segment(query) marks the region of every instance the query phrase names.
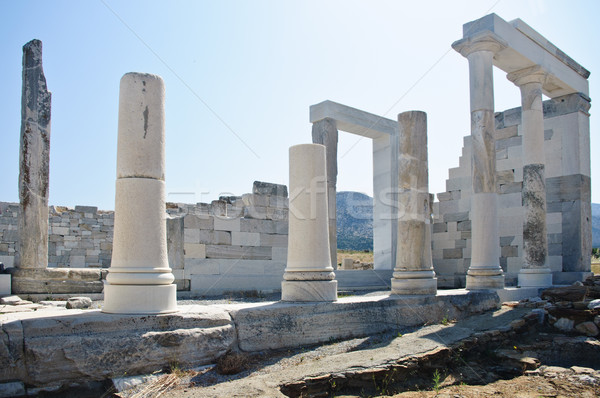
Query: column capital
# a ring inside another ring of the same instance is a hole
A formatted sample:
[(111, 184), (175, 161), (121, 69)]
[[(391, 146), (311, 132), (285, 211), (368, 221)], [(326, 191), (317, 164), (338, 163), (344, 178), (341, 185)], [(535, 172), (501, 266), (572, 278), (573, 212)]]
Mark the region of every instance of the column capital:
[(489, 51), (495, 54), (508, 47), (508, 45), (505, 41), (495, 34), (489, 31), (485, 31), (474, 36), (466, 37), (457, 41), (452, 44), (452, 48), (465, 57), (467, 57), (472, 53), (480, 51)]
[(547, 82), (551, 75), (546, 71), (539, 65), (534, 65), (534, 66), (514, 71), (507, 74), (507, 79), (512, 82), (519, 87), (529, 83), (537, 83), (543, 85)]

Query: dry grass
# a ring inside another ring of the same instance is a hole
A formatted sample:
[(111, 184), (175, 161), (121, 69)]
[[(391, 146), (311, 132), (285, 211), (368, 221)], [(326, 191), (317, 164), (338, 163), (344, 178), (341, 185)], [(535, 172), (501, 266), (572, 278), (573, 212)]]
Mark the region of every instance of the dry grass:
[(342, 264), (342, 259), (346, 258), (350, 258), (356, 261), (357, 260), (362, 263), (373, 263), (373, 252), (368, 252), (348, 250), (337, 250), (337, 264)]
[(151, 383), (141, 390), (128, 397), (130, 398), (153, 398), (160, 397), (161, 395), (174, 388), (177, 387), (180, 381), (180, 375), (176, 373), (169, 374), (165, 374), (161, 376), (155, 381)]

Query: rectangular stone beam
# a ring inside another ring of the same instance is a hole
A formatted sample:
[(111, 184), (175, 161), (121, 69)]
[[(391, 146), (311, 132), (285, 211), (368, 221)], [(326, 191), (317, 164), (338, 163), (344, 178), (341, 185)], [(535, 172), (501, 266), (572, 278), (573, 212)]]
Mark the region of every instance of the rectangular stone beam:
[(520, 19), (509, 22), (504, 20), (495, 14), (490, 14), (479, 19), (463, 25), (463, 40), (491, 34), (507, 44), (505, 48), (494, 55), (493, 64), (508, 73), (536, 65), (539, 65), (552, 76), (543, 85), (543, 93), (552, 98), (554, 97), (579, 92), (589, 96), (589, 85), (587, 79), (590, 72), (576, 62)]
[(376, 139), (385, 134), (392, 135), (397, 135), (397, 121), (392, 120), (367, 112), (331, 101), (327, 100), (315, 105), (310, 106), (310, 122), (313, 123), (328, 118), (336, 120), (337, 129), (369, 138)]

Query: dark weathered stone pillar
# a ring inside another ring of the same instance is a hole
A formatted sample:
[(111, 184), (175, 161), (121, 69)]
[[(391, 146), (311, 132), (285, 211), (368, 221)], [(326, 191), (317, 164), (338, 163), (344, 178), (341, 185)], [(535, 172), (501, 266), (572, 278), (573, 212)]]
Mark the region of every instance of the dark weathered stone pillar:
[(546, 259), (548, 250), (546, 220), (547, 213), (545, 179), (544, 130), (542, 95), (542, 86), (548, 75), (539, 66), (535, 66), (509, 73), (507, 78), (520, 88), (522, 99), (522, 132), (523, 142), (522, 146), (523, 172), (522, 204), (525, 211), (525, 215), (523, 227), (523, 265), (518, 277), (518, 285), (522, 287), (546, 287), (552, 285), (552, 272), (546, 265)]
[(338, 132), (335, 120), (328, 118), (313, 123), (312, 132), (312, 139), (313, 143), (325, 145), (326, 149), (326, 164), (328, 196), (327, 194), (329, 221), (329, 235), (331, 258), (331, 263), (335, 270), (337, 267), (337, 248), (336, 203), (337, 164), (337, 156)]
[(17, 268), (31, 268), (42, 269), (47, 267), (48, 257), (48, 220), (49, 164), (51, 109), (51, 93), (48, 91), (42, 65), (42, 42), (38, 40), (32, 40), (23, 47), (22, 98), (22, 117), (20, 141), (20, 163), (19, 186), (20, 207), (19, 228), (19, 246), (16, 264)]
[(437, 291), (437, 282), (433, 268), (431, 252), (431, 200), (428, 184), (427, 125), (427, 117), (425, 112), (417, 111), (411, 111), (398, 114), (399, 132), (399, 139), (398, 202), (401, 206), (398, 221), (398, 236), (396, 260), (391, 286), (391, 294), (404, 294), (435, 295)]

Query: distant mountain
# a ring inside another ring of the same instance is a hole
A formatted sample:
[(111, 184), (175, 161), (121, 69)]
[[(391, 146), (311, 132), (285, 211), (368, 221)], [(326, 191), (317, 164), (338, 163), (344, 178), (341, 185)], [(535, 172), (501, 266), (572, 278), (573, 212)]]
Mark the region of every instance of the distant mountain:
[(338, 249), (353, 250), (373, 250), (373, 198), (361, 193), (345, 191), (347, 192), (338, 192), (336, 196), (337, 208), (336, 214), (337, 218), (337, 243)]
[[(373, 250), (373, 232), (372, 228), (373, 208), (373, 199), (363, 193), (344, 191), (346, 192), (338, 192), (336, 196), (337, 202), (337, 231), (338, 249), (355, 250)], [(596, 248), (600, 248), (600, 204), (592, 203), (592, 247)]]
[(592, 247), (596, 248), (600, 248), (600, 204), (592, 203)]

